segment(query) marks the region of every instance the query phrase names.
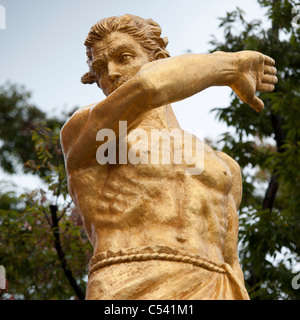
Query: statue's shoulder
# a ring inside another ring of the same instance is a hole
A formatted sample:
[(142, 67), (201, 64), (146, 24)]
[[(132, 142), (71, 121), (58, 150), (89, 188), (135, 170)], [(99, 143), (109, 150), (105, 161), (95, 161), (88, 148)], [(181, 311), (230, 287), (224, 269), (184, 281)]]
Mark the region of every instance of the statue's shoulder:
[(63, 143), (67, 142), (68, 144), (71, 139), (75, 135), (80, 132), (80, 127), (81, 129), (87, 119), (88, 116), (91, 108), (93, 108), (98, 103), (93, 103), (80, 108), (75, 111), (66, 122), (61, 129), (61, 134), (60, 132), (61, 140)]
[(82, 107), (76, 110), (72, 115), (70, 119), (73, 117), (83, 116), (83, 115), (87, 114), (90, 110), (91, 109), (99, 103), (100, 102), (95, 102), (97, 103), (93, 103)]
[(67, 127), (76, 125), (80, 125), (80, 123), (85, 121), (91, 109), (92, 108), (98, 104), (99, 103), (93, 103), (88, 105), (87, 105), (80, 108), (75, 111), (66, 122), (64, 125), (62, 129), (64, 129)]

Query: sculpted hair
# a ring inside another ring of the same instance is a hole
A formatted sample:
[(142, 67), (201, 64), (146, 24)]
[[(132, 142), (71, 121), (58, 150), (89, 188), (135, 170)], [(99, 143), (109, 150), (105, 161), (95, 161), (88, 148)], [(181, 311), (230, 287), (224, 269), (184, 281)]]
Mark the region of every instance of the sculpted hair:
[(119, 17), (112, 17), (101, 20), (92, 27), (86, 39), (84, 44), (86, 47), (86, 53), (88, 58), (87, 62), (90, 71), (81, 78), (81, 82), (85, 84), (91, 84), (97, 81), (96, 75), (93, 71), (91, 65), (93, 60), (92, 53), (92, 48), (95, 42), (100, 41), (103, 39), (109, 34), (113, 32), (119, 32), (126, 33), (132, 36), (135, 40), (139, 42), (140, 44), (148, 54), (151, 61), (157, 60), (159, 54), (161, 57), (161, 53), (164, 57), (169, 57), (170, 55), (166, 48), (168, 41), (166, 37), (162, 39), (161, 34), (162, 30), (158, 23), (155, 22), (151, 19), (144, 19), (134, 15), (127, 14)]

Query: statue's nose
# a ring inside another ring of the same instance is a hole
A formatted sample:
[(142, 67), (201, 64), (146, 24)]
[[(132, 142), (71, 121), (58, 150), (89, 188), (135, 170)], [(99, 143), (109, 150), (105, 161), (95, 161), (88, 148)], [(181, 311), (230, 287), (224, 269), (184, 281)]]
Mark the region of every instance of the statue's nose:
[(118, 67), (115, 63), (111, 62), (108, 65), (108, 75), (111, 80), (114, 80), (120, 77), (121, 75)]

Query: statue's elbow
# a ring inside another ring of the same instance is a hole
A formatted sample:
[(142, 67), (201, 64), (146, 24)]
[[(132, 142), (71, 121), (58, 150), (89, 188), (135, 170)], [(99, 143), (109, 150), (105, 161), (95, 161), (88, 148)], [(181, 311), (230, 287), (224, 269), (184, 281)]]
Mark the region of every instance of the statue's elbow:
[(143, 104), (145, 104), (149, 107), (156, 107), (155, 102), (156, 99), (159, 94), (159, 88), (158, 88), (156, 83), (146, 74), (140, 73), (142, 74), (137, 75), (136, 79), (135, 80), (136, 86), (138, 93), (138, 95), (143, 102)]
[(142, 75), (139, 75), (141, 83), (142, 93), (143, 91), (143, 96), (148, 107), (155, 108), (159, 107), (167, 103), (168, 103), (168, 99), (167, 90), (164, 90), (159, 81), (156, 80), (155, 77), (145, 76), (141, 74)]

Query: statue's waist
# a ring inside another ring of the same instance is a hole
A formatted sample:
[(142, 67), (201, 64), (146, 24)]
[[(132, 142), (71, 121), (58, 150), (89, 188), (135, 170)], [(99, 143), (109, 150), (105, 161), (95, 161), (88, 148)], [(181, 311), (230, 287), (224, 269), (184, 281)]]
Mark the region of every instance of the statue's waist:
[(154, 246), (150, 246), (138, 247), (126, 249), (115, 251), (107, 251), (98, 253), (93, 256), (90, 261), (89, 266), (89, 277), (95, 272), (100, 269), (114, 264), (125, 263), (136, 261), (158, 260), (167, 261), (172, 261), (192, 264), (196, 266), (201, 267), (214, 272), (224, 273), (228, 272), (226, 263), (217, 263), (201, 256), (196, 254), (190, 253), (186, 251), (165, 246), (156, 245)]

